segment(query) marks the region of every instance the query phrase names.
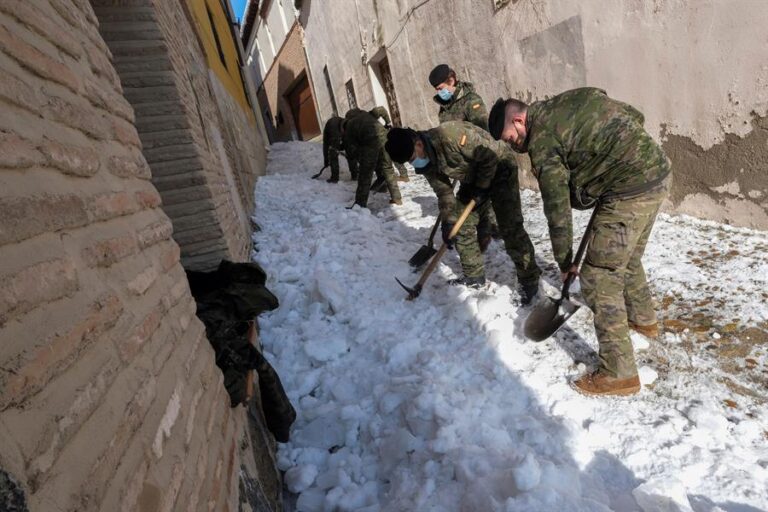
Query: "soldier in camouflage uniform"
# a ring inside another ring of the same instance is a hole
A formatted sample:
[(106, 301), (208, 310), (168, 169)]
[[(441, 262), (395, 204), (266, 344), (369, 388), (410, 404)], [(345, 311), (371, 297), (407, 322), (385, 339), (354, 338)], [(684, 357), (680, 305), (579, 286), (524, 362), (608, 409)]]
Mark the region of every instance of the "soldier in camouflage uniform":
[(375, 171), (377, 176), (383, 177), (390, 195), (390, 204), (402, 205), (402, 200), (394, 170), (388, 154), (384, 149), (388, 130), (373, 116), (366, 113), (354, 115), (349, 115), (341, 123), (342, 140), (348, 156), (356, 160), (359, 165), (358, 184), (354, 203), (366, 208), (371, 185), (372, 177)]
[[(341, 117), (333, 116), (326, 122), (323, 132), (323, 145), (324, 167), (331, 166), (331, 176), (327, 181), (330, 183), (338, 183), (340, 173), (338, 155), (343, 149), (341, 133), (341, 124), (343, 120)], [(356, 161), (347, 155), (347, 159), (351, 177), (353, 181), (357, 180), (358, 169)]]
[(600, 369), (573, 382), (576, 389), (587, 394), (631, 394), (640, 390), (640, 384), (629, 334), (629, 327), (651, 338), (659, 335), (652, 299), (641, 260), (658, 211), (669, 190), (671, 179), (669, 161), (660, 147), (643, 128), (644, 116), (632, 106), (610, 98), (600, 89), (582, 88), (565, 92), (550, 99), (527, 105), (517, 100), (499, 100), (492, 109), (489, 124), (494, 137), (508, 142), (516, 151), (529, 153), (540, 187), (555, 257), (564, 277), (578, 271), (573, 265), (571, 208), (582, 209), (597, 208), (589, 246), (580, 272), (583, 294), (594, 315), (594, 324), (599, 343)]
[[(440, 123), (451, 121), (467, 121), (486, 131), (488, 130), (486, 107), (481, 97), (475, 92), (472, 83), (458, 81), (455, 71), (445, 64), (440, 64), (433, 69), (429, 76), (429, 81), (438, 93), (432, 98), (439, 106), (438, 116)], [(492, 208), (486, 208), (478, 212), (479, 218), (477, 224), (476, 241), (472, 240), (474, 233), (469, 238), (457, 244), (460, 259), (464, 261), (479, 252), (483, 254), (490, 243), (492, 238), (498, 231), (496, 218)], [(470, 262), (470, 266), (482, 265), (482, 258), (477, 262)], [(469, 251), (462, 251), (461, 247), (468, 247)]]
[[(469, 123), (461, 121), (450, 121), (430, 130), (419, 132), (409, 129), (392, 129), (389, 134), (386, 148), (393, 160), (401, 162), (410, 161), (419, 173), (424, 175), (437, 195), (441, 215), (443, 240), (449, 247), (452, 242), (448, 237), (453, 226), (468, 202), (474, 198), (478, 204), (461, 229), (465, 235), (456, 237), (456, 246), (471, 257), (461, 260), (465, 276), (484, 280), (481, 253), (471, 254), (468, 247), (460, 246), (473, 237), (480, 213), (489, 207), (495, 210), (507, 252), (515, 264), (523, 303), (528, 303), (536, 293), (540, 271), (536, 263), (533, 246), (523, 226), (516, 160), (511, 151), (503, 144), (493, 140), (489, 133)], [(461, 184), (458, 194), (454, 195), (451, 180), (458, 180)]]

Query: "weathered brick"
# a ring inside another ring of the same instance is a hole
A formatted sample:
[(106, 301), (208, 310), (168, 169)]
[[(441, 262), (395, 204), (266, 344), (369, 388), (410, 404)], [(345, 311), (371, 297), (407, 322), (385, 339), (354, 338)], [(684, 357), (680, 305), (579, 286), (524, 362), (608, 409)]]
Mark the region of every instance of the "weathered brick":
[(156, 208), (160, 206), (162, 202), (161, 196), (153, 186), (151, 189), (146, 189), (135, 192), (135, 196), (136, 202), (141, 208)]
[(113, 88), (116, 84), (110, 84), (106, 88), (103, 81), (86, 79), (84, 83), (84, 94), (92, 104), (130, 123), (134, 121), (133, 110), (130, 105), (119, 92), (119, 86), (117, 90)]
[(5, 26), (0, 24), (0, 45), (6, 53), (15, 59), (22, 66), (43, 78), (60, 84), (77, 93), (81, 88), (80, 80), (74, 72), (65, 64), (52, 58), (26, 42), (16, 34), (12, 34)]
[(87, 203), (84, 208), (90, 221), (95, 221), (106, 220), (121, 216), (128, 215), (137, 212), (139, 208), (132, 196), (127, 192), (121, 191), (98, 194), (87, 199)]
[(136, 253), (138, 249), (137, 241), (132, 233), (97, 241), (83, 248), (81, 253), (83, 259), (88, 266), (93, 267), (108, 267), (121, 260)]
[(45, 232), (54, 232), (67, 228), (79, 227), (88, 223), (88, 218), (82, 198), (77, 193), (45, 194), (29, 196), (0, 197), (0, 244), (20, 241)]
[(174, 242), (170, 243), (166, 243), (164, 247), (160, 256), (160, 260), (161, 268), (165, 271), (169, 270), (179, 262), (180, 254), (180, 249), (178, 245)]
[(115, 341), (117, 348), (122, 360), (126, 362), (130, 362), (152, 336), (158, 328), (166, 310), (159, 305), (147, 313), (131, 334), (126, 333)]
[(138, 148), (141, 148), (141, 141), (134, 125), (126, 120), (119, 118), (112, 118), (112, 138), (124, 145), (131, 146)]
[(140, 248), (144, 249), (161, 241), (169, 239), (171, 236), (173, 231), (173, 227), (169, 219), (166, 218), (151, 224), (139, 230), (137, 234), (137, 237)]
[(31, 85), (27, 82), (23, 81), (6, 70), (6, 71), (0, 74), (0, 98), (10, 103), (26, 109), (32, 112), (37, 112), (40, 108), (44, 101), (39, 92), (39, 88)]
[(54, 377), (70, 365), (76, 356), (113, 326), (114, 326), (123, 310), (123, 304), (116, 295), (107, 293), (98, 298), (87, 307), (83, 316), (68, 330), (62, 333), (55, 332), (17, 367), (6, 381), (5, 387), (0, 397), (0, 411), (9, 405), (18, 404), (31, 395), (38, 392)]
[(26, 168), (43, 163), (45, 159), (33, 142), (14, 134), (0, 131), (0, 168), (19, 169)]
[(81, 46), (76, 39), (72, 36), (58, 24), (54, 23), (46, 14), (34, 8), (34, 3), (20, 0), (4, 0), (0, 5), (0, 11), (5, 13), (16, 19), (22, 24), (32, 28), (39, 36), (43, 37), (65, 53), (77, 60), (81, 54)]
[(158, 509), (159, 512), (173, 512), (177, 501), (184, 475), (184, 466), (180, 463), (174, 464), (170, 481), (165, 487), (161, 503)]
[(111, 174), (123, 178), (130, 178), (151, 179), (151, 171), (143, 158), (136, 156), (111, 156), (108, 161), (108, 169)]
[(68, 259), (55, 259), (48, 261), (37, 263), (12, 274), (0, 276), (0, 327), (6, 323), (9, 319), (27, 312), (43, 303), (53, 301), (76, 292), (78, 288), (77, 274), (73, 262)]
[(103, 496), (106, 486), (114, 470), (119, 464), (130, 443), (145, 420), (158, 393), (158, 384), (155, 378), (149, 374), (143, 377), (141, 386), (126, 405), (123, 413), (112, 437), (92, 466), (88, 476), (79, 492), (78, 501), (82, 503), (98, 503)]
[(143, 295), (157, 279), (159, 276), (159, 272), (157, 268), (153, 266), (149, 266), (130, 280), (127, 282), (127, 289), (136, 295)]
[(44, 92), (48, 92), (50, 96), (43, 110), (46, 115), (51, 119), (81, 131), (95, 139), (102, 140), (109, 138), (111, 131), (111, 124), (104, 114), (94, 109), (89, 105), (79, 105), (54, 94), (50, 91), (44, 90)]
[(46, 139), (38, 145), (41, 152), (45, 155), (48, 165), (60, 170), (66, 174), (83, 177), (89, 177), (95, 175), (98, 171), (100, 167), (99, 157), (94, 149), (61, 144), (50, 139)]

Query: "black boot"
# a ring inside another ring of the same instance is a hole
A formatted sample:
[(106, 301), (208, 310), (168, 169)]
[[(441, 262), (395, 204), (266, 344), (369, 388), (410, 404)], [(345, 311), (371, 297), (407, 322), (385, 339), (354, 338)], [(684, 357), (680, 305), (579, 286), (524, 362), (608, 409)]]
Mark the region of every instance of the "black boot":
[(327, 180), (328, 183), (338, 183), (339, 179), (338, 177), (332, 177)]
[(520, 290), (520, 294), (521, 304), (524, 306), (530, 305), (534, 301), (538, 294), (539, 284), (538, 286), (538, 280), (531, 283), (525, 283), (521, 284)]
[(461, 285), (469, 287), (469, 288), (478, 289), (484, 286), (486, 281), (484, 276), (471, 277), (463, 276), (465, 277), (450, 280), (449, 283), (451, 285)]

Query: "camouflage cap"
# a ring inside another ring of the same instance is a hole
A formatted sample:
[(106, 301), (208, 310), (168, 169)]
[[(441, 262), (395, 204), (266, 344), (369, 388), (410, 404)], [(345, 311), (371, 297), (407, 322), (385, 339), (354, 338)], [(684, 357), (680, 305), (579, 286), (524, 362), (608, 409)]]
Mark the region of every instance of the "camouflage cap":
[(387, 134), (387, 140), (385, 144), (385, 149), (392, 160), (397, 163), (409, 162), (413, 154), (415, 145), (414, 140), (418, 138), (417, 132), (409, 128), (392, 128)]
[(432, 86), (436, 87), (440, 84), (445, 82), (449, 77), (452, 70), (447, 64), (440, 64), (431, 71), (429, 75), (429, 81)]
[(503, 131), (505, 123), (505, 114), (507, 101), (502, 98), (498, 98), (489, 112), (488, 122), (489, 132), (495, 140), (499, 140)]

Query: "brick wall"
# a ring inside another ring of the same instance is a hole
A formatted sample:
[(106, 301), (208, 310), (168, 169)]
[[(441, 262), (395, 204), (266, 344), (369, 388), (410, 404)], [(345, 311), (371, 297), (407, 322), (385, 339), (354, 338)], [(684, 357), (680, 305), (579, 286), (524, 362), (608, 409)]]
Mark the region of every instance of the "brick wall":
[[(255, 175), (265, 166), (254, 149), (263, 146), (255, 126), (248, 123), (245, 114), (222, 121), (222, 114), (213, 96), (205, 57), (183, 3), (158, 0), (93, 0), (101, 31), (112, 52), (126, 97), (135, 109), (138, 130), (153, 177), (153, 182), (161, 193), (165, 211), (173, 221), (174, 237), (181, 247), (182, 262), (187, 269), (210, 270), (222, 259), (244, 261), (250, 257), (250, 229), (246, 207), (252, 204)], [(230, 133), (220, 127), (232, 123), (248, 135), (238, 140), (244, 152), (249, 150), (247, 166), (220, 149)]]
[[(110, 62), (110, 51), (99, 34), (97, 18), (87, 0), (3, 0), (0, 4), (0, 300), (0, 465), (24, 490), (30, 511), (108, 511), (237, 510), (240, 469), (249, 453), (241, 451), (248, 422), (244, 408), (231, 409), (182, 268), (179, 245), (171, 238), (172, 224), (160, 204), (175, 187), (165, 186), (173, 173), (155, 175), (141, 151), (155, 155), (154, 138), (141, 139), (135, 127), (149, 112), (166, 124), (166, 133), (179, 123), (180, 146), (189, 149), (188, 137), (204, 137), (166, 98), (168, 74), (157, 40), (139, 40), (127, 45), (115, 60), (136, 70), (137, 86), (156, 87), (157, 100), (140, 105), (137, 115), (123, 96), (120, 78)], [(219, 216), (225, 202), (214, 191), (208, 200)], [(178, 221), (182, 203), (169, 202), (163, 207)], [(191, 187), (209, 174), (188, 172)], [(198, 155), (204, 170), (215, 164)], [(131, 45), (142, 50), (129, 59)], [(157, 78), (160, 84), (149, 86), (149, 78)], [(131, 2), (139, 11), (147, 4)], [(266, 442), (253, 449), (267, 450)], [(264, 472), (261, 479), (277, 478)]]

